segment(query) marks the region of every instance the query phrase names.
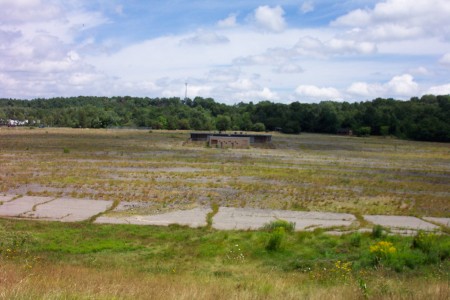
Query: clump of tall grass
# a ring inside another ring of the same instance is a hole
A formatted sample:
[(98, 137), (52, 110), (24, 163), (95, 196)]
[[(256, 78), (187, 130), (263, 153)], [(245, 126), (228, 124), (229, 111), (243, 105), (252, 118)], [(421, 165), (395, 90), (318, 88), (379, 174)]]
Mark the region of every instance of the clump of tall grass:
[(385, 229), (380, 225), (375, 225), (372, 229), (372, 237), (375, 238), (382, 238), (385, 234)]
[(283, 242), (285, 238), (286, 232), (293, 232), (295, 229), (295, 222), (289, 222), (285, 220), (276, 220), (263, 225), (263, 229), (271, 232), (270, 237), (265, 247), (267, 251), (279, 251), (282, 247)]
[(278, 228), (284, 228), (285, 232), (293, 232), (295, 229), (296, 224), (295, 222), (291, 222), (284, 220), (279, 219), (279, 220), (272, 221), (268, 223), (267, 223), (263, 226), (263, 230), (264, 230), (272, 232), (276, 230)]
[(265, 247), (267, 251), (279, 251), (282, 247), (281, 248), (284, 239), (285, 239), (286, 232), (284, 227), (278, 227), (273, 230), (268, 242)]

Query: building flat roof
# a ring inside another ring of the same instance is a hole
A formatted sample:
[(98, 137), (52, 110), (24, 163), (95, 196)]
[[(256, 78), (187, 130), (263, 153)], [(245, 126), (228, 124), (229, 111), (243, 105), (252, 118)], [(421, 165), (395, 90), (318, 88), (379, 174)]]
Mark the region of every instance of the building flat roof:
[(270, 137), (273, 136), (269, 134), (265, 134), (241, 133), (225, 133), (207, 132), (191, 132), (190, 134), (206, 135), (223, 136), (232, 136), (237, 137), (242, 136), (240, 137), (258, 136)]

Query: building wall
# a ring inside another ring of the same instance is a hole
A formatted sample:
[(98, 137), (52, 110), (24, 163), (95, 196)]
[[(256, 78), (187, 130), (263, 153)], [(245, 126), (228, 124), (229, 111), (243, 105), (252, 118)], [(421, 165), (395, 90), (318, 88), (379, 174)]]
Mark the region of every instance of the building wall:
[(222, 137), (210, 136), (208, 142), (208, 143), (210, 147), (224, 148), (248, 148), (250, 145), (250, 138), (248, 137)]
[(250, 144), (269, 143), (271, 142), (271, 135), (248, 134), (240, 134), (234, 133), (236, 134), (218, 133), (206, 133), (196, 132), (190, 134), (190, 140), (193, 141), (209, 141), (210, 138), (221, 138), (219, 137), (228, 138), (248, 138)]

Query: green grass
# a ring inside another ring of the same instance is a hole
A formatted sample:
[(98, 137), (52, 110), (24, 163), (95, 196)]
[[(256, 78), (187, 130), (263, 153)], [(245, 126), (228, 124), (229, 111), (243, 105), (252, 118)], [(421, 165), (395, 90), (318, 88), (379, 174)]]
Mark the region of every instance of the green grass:
[[(176, 276), (177, 280), (195, 280), (199, 284), (209, 278), (221, 278), (226, 284), (237, 281), (244, 285), (252, 286), (251, 290), (258, 295), (266, 288), (267, 296), (275, 297), (280, 294), (279, 285), (299, 296), (309, 287), (314, 286), (316, 292), (328, 287), (349, 286), (357, 296), (361, 292), (361, 281), (369, 285), (366, 292), (381, 296), (381, 291), (374, 284), (381, 275), (387, 281), (407, 277), (409, 281), (425, 277), (434, 285), (450, 280), (450, 237), (445, 235), (429, 235), (422, 233), (416, 237), (385, 236), (376, 238), (369, 233), (355, 233), (338, 237), (315, 232), (283, 232), (282, 243), (274, 248), (267, 247), (279, 227), (272, 232), (264, 231), (217, 231), (205, 228), (195, 229), (179, 226), (162, 227), (127, 225), (99, 225), (87, 223), (66, 223), (11, 220), (0, 220), (0, 264), (28, 268), (45, 272), (50, 268), (81, 268), (93, 276), (91, 272), (113, 272), (126, 273), (127, 278), (133, 278), (137, 273), (141, 277), (152, 275)], [(302, 288), (289, 280), (282, 283), (276, 280), (271, 283), (265, 280), (255, 287), (252, 282), (267, 272), (279, 278), (300, 276), (305, 284)], [(381, 242), (395, 247), (395, 251), (387, 255), (372, 249)], [(15, 256), (10, 258), (6, 249), (16, 249)], [(393, 292), (400, 293), (396, 288), (391, 287)]]
[[(374, 237), (370, 234), (355, 233), (338, 237), (312, 232), (289, 233), (283, 229), (283, 248), (274, 253), (267, 250), (267, 244), (280, 227), (270, 232), (263, 231), (245, 232), (216, 231), (204, 228), (194, 229), (178, 226), (162, 227), (126, 225), (98, 225), (86, 223), (68, 223), (0, 220), (2, 240), (9, 240), (17, 234), (20, 246), (37, 255), (47, 255), (50, 259), (53, 255), (70, 260), (73, 255), (79, 258), (89, 254), (104, 257), (115, 255), (129, 258), (127, 265), (134, 265), (140, 269), (143, 262), (139, 256), (165, 260), (169, 259), (171, 263), (187, 261), (201, 265), (206, 261), (205, 268), (209, 265), (209, 259), (219, 259), (237, 243), (249, 260), (266, 265), (276, 266), (286, 270), (296, 270), (296, 260), (313, 264), (318, 261), (332, 263), (337, 260), (349, 261), (363, 268), (370, 268), (374, 265), (367, 259), (371, 257), (370, 246), (380, 241), (389, 241), (398, 249), (398, 259), (407, 259), (408, 255), (419, 258), (422, 263), (412, 266), (405, 263), (403, 269), (415, 269), (438, 263), (447, 263), (450, 256), (450, 237), (443, 235), (435, 235), (422, 233), (417, 237), (404, 237), (392, 236)], [(108, 260), (105, 260), (105, 267), (108, 267)]]

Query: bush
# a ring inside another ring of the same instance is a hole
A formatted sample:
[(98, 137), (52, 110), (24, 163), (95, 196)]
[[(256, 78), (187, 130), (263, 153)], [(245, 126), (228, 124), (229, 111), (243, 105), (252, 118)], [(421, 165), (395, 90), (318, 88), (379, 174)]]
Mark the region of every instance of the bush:
[(380, 134), (383, 136), (388, 136), (390, 131), (390, 127), (388, 126), (380, 126)]
[(421, 231), (413, 238), (412, 248), (417, 249), (419, 249), (425, 253), (430, 253), (432, 250), (436, 248), (436, 243), (437, 239), (435, 234), (428, 234)]
[(373, 261), (374, 264), (378, 264), (382, 262), (389, 262), (394, 254), (396, 254), (397, 250), (391, 242), (385, 241), (380, 241), (375, 244), (370, 246), (369, 250), (371, 255), (372, 255)]
[(37, 261), (38, 258), (31, 255), (28, 249), (35, 241), (34, 237), (30, 234), (26, 232), (17, 232), (8, 230), (0, 225), (0, 258), (11, 260), (14, 260), (18, 262), (23, 263), (26, 268), (32, 268), (33, 263)]
[(352, 236), (349, 237), (350, 241), (350, 245), (352, 245), (354, 247), (360, 247), (361, 243), (361, 233), (357, 232), (354, 233), (350, 235)]
[(282, 243), (284, 239), (285, 235), (285, 231), (284, 227), (277, 227), (272, 233), (266, 246), (266, 250), (269, 251), (278, 251), (281, 249)]
[(421, 231), (414, 237), (411, 248), (420, 250), (427, 255), (427, 261), (433, 263), (443, 260), (447, 259), (449, 257), (450, 249), (449, 244), (444, 242), (439, 241), (440, 236), (432, 233), (426, 233)]
[(66, 148), (64, 148), (63, 151), (63, 153), (67, 154), (70, 153), (70, 149)]
[(360, 136), (369, 136), (371, 132), (371, 127), (360, 127), (357, 131), (357, 135)]
[(263, 229), (269, 231), (274, 231), (278, 228), (284, 228), (285, 232), (293, 232), (295, 229), (295, 225), (297, 225), (293, 222), (289, 222), (285, 220), (275, 220), (277, 221), (272, 221), (268, 223), (263, 226)]
[(375, 225), (372, 229), (372, 237), (376, 238), (380, 238), (384, 236), (384, 231), (385, 231), (383, 227), (380, 225)]

